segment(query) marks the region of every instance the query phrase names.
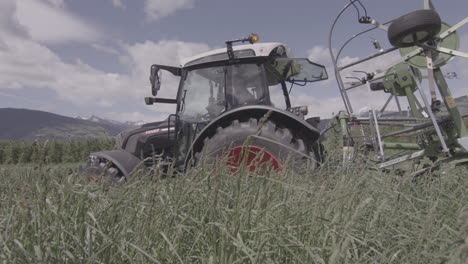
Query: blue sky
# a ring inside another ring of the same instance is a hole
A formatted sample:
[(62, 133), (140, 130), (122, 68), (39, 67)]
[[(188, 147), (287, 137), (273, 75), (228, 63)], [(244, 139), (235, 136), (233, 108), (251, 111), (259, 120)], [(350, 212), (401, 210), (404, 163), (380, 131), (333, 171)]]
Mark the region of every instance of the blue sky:
[[(162, 119), (173, 109), (165, 105), (145, 106), (142, 98), (149, 95), (148, 80), (149, 66), (153, 63), (178, 65), (181, 59), (208, 50), (225, 46), (223, 41), (257, 32), (262, 42), (280, 42), (288, 44), (296, 57), (305, 57), (327, 66), (328, 72), (332, 75), (327, 47), (328, 30), (336, 14), (348, 2), (344, 0), (309, 1), (303, 0), (280, 1), (276, 0), (237, 1), (209, 0), (0, 0), (0, 107), (39, 109), (69, 116), (88, 115), (92, 114), (121, 121), (149, 121)], [(295, 89), (292, 94), (294, 105), (308, 105), (311, 115), (329, 116), (343, 108), (333, 77), (329, 81)], [(423, 8), (423, 1), (384, 0), (364, 1), (369, 15), (379, 21), (386, 21), (411, 11)], [(444, 21), (453, 25), (468, 15), (468, 0), (434, 0), (433, 2)], [(372, 38), (378, 39), (386, 49), (390, 47), (383, 31), (376, 31), (345, 50), (343, 61), (351, 61), (374, 52), (371, 43)], [(456, 71), (460, 79), (448, 81), (458, 96), (467, 94), (468, 60), (455, 59), (451, 66), (444, 68), (445, 72)], [(356, 12), (352, 9), (346, 13), (335, 34), (335, 40), (339, 42), (367, 26), (356, 23)], [(385, 95), (371, 94), (364, 89), (351, 96), (362, 106), (385, 101)], [(468, 51), (468, 25), (459, 31), (462, 42), (461, 50)], [(175, 81), (169, 78), (163, 86), (162, 94), (169, 94), (175, 88)], [(368, 67), (384, 64), (388, 60), (397, 58), (398, 54), (392, 54)]]

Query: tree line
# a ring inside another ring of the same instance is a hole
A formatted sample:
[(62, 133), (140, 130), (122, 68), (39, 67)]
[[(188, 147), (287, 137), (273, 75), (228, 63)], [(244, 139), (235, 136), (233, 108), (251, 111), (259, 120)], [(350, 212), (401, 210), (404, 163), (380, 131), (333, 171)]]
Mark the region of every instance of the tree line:
[(91, 151), (92, 152), (109, 149), (111, 149), (114, 145), (116, 139), (108, 137), (110, 138), (94, 138), (78, 139), (60, 140), (56, 139), (52, 140), (20, 141), (0, 141), (0, 164), (12, 164), (35, 163), (42, 163), (46, 164), (53, 163), (72, 163), (85, 161)]

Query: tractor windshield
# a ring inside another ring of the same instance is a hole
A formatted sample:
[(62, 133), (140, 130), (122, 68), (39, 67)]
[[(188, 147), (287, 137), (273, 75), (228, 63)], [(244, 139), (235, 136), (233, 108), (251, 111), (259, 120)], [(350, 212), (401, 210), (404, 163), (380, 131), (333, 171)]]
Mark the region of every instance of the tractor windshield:
[(182, 81), (182, 107), (179, 114), (181, 118), (187, 121), (197, 122), (210, 120), (227, 110), (244, 105), (270, 104), (265, 71), (263, 64), (239, 64), (205, 68), (192, 70), (188, 71)]

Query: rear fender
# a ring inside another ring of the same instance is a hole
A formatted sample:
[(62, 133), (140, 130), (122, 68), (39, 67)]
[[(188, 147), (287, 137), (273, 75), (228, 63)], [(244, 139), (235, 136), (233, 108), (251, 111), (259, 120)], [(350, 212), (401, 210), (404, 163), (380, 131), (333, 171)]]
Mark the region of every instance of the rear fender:
[(205, 138), (213, 136), (216, 132), (217, 127), (225, 127), (230, 126), (233, 120), (247, 121), (250, 118), (254, 118), (261, 119), (268, 111), (272, 112), (268, 119), (274, 122), (281, 127), (290, 128), (294, 135), (304, 140), (308, 146), (316, 142), (320, 135), (320, 133), (318, 129), (312, 126), (292, 113), (267, 106), (262, 106), (256, 105), (254, 106), (246, 106), (234, 109), (221, 115), (215, 119), (206, 126), (203, 129), (197, 136), (190, 147), (188, 154), (185, 160), (185, 169), (188, 166), (194, 154), (202, 150)]
[(94, 157), (103, 158), (107, 160), (112, 162), (124, 175), (128, 179), (129, 175), (134, 168), (142, 162), (142, 160), (126, 151), (122, 150), (112, 150), (108, 151), (104, 151), (91, 153), (90, 156)]

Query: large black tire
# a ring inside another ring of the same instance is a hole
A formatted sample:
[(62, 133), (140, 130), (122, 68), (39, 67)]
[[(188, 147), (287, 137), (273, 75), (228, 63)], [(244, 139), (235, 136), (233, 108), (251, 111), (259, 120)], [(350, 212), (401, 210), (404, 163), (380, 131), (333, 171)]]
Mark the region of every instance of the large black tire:
[(80, 167), (79, 171), (79, 175), (83, 177), (87, 177), (89, 180), (98, 181), (104, 180), (108, 181), (113, 184), (120, 184), (126, 181), (126, 178), (120, 170), (111, 163), (106, 162), (101, 160), (97, 161), (89, 161), (84, 165)]
[[(288, 169), (292, 168), (295, 172), (305, 172), (306, 167), (309, 171), (314, 171), (318, 166), (317, 149), (306, 145), (303, 139), (294, 137), (290, 129), (278, 127), (273, 121), (266, 121), (261, 128), (257, 119), (252, 118), (245, 122), (241, 122), (235, 119), (230, 126), (224, 128), (218, 127), (216, 133), (211, 137), (205, 139), (203, 150), (195, 155), (197, 163), (203, 162), (213, 164), (228, 153), (232, 149), (238, 147), (247, 146), (261, 149), (275, 157), (279, 162), (282, 169)], [(259, 138), (253, 137), (246, 141), (249, 136), (256, 135), (258, 131)]]
[(430, 10), (417, 10), (402, 16), (395, 20), (388, 28), (388, 39), (393, 46), (400, 48), (414, 46), (418, 42), (424, 42), (430, 40), (440, 32), (441, 28), (441, 19), (437, 12)]

